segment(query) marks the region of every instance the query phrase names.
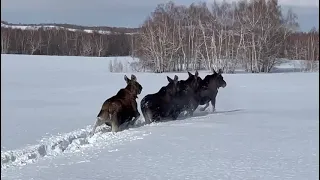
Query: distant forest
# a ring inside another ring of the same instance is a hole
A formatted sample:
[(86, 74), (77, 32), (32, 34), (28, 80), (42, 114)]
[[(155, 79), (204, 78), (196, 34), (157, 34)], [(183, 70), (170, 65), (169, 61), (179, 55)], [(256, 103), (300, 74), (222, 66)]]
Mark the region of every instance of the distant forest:
[[(136, 35), (134, 33), (138, 33), (138, 29), (130, 28), (106, 27), (89, 27), (67, 24), (10, 24), (2, 20), (1, 35), (1, 54), (19, 54), (42, 55), (76, 56), (127, 56), (132, 54), (132, 44)], [(26, 28), (21, 28), (21, 26), (28, 27)], [(92, 30), (89, 32), (84, 30)]]
[[(216, 67), (222, 67), (231, 71), (240, 64), (248, 71), (255, 72), (268, 72), (276, 62), (275, 58), (282, 58), (317, 61), (319, 60), (319, 29), (313, 28), (308, 32), (298, 32), (297, 14), (290, 10), (284, 15), (277, 0), (243, 0), (236, 3), (194, 3), (189, 6), (178, 5), (172, 2), (158, 5), (154, 11), (150, 14), (139, 28), (127, 28), (100, 26), (92, 27), (67, 24), (11, 24), (1, 20), (1, 54), (10, 54), (54, 55), (63, 56), (128, 56), (139, 57), (142, 67), (148, 67), (156, 72), (175, 71)], [(22, 28), (17, 26), (28, 26), (28, 28)]]

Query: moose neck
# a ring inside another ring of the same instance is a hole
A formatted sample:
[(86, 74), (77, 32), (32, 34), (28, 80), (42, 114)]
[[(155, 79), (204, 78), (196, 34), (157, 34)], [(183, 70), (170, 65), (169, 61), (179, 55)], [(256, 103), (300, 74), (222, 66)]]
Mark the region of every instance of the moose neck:
[(136, 87), (131, 84), (128, 84), (125, 89), (129, 90), (131, 94), (135, 97), (137, 97), (137, 91)]
[(171, 102), (169, 101), (173, 98), (172, 97), (168, 91), (166, 86), (165, 86), (161, 88), (158, 93), (162, 96), (164, 101), (167, 102)]

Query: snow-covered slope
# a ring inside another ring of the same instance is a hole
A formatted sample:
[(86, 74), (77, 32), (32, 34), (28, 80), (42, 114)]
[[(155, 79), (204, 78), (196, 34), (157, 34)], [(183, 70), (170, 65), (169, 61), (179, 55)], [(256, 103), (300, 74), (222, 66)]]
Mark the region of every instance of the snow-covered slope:
[[(1, 27), (8, 28), (16, 29), (29, 30), (37, 30), (41, 28), (48, 29), (64, 29), (70, 31), (83, 31), (87, 33), (92, 33), (94, 32), (102, 34), (110, 34), (111, 32), (112, 31), (104, 30), (100, 30), (84, 29), (66, 28), (66, 27), (55, 25), (12, 25), (1, 23)], [(136, 32), (132, 33), (124, 33), (127, 34), (136, 34)]]
[[(23, 56), (1, 55), (1, 94), (2, 128), (1, 159), (2, 179), (37, 179), (41, 180), (72, 179), (189, 179), (240, 179), (253, 180), (294, 179), (298, 180), (305, 179), (311, 180), (319, 178), (319, 110), (319, 73), (242, 74), (225, 74), (224, 77), (228, 84), (226, 88), (220, 90), (217, 99), (216, 113), (197, 111), (192, 118), (180, 118), (176, 121), (140, 126), (144, 121), (142, 117), (136, 127), (114, 134), (105, 127), (100, 128), (100, 132), (89, 139), (88, 135), (100, 107), (105, 99), (115, 94), (120, 88), (125, 86), (124, 73), (108, 73), (109, 60), (83, 59), (76, 57), (65, 57), (65, 61), (43, 56)], [(158, 91), (161, 86), (167, 84), (166, 76), (174, 77), (174, 73), (162, 74), (135, 73), (143, 88), (142, 94), (139, 96), (138, 103), (146, 94)], [(187, 73), (178, 73), (179, 79), (187, 79)], [(203, 78), (207, 73), (201, 72)]]

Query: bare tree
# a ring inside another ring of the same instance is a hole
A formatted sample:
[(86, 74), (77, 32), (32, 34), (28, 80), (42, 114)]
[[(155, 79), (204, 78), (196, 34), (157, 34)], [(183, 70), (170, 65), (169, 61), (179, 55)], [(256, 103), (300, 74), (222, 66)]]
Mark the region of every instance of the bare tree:
[(102, 37), (104, 36), (96, 33), (95, 33), (93, 37), (94, 37), (94, 40), (96, 52), (98, 57), (99, 57), (103, 56), (103, 52), (105, 48), (106, 44), (105, 43), (105, 39)]
[(92, 37), (90, 36), (82, 36), (81, 45), (82, 45), (81, 52), (80, 51), (81, 56), (88, 56), (92, 54), (93, 52), (93, 48)]
[(29, 46), (30, 50), (30, 54), (33, 55), (36, 51), (40, 50), (42, 42), (42, 39), (40, 31), (36, 30), (32, 30), (28, 32), (30, 33), (29, 34), (27, 39), (27, 43)]
[(10, 46), (10, 31), (8, 29), (2, 28), (1, 29), (1, 54), (7, 54)]

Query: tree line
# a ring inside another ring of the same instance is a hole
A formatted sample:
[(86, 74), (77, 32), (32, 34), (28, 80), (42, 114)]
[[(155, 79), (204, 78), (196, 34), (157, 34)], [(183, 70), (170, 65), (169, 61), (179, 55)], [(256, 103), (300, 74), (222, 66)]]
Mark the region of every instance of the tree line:
[[(30, 29), (20, 29), (7, 26), (1, 27), (1, 53), (20, 54), (59, 55), (82, 56), (126, 56), (130, 55), (139, 58), (140, 62), (135, 68), (141, 68), (150, 69), (156, 72), (176, 71), (200, 69), (220, 68), (232, 73), (238, 66), (249, 72), (269, 72), (274, 65), (278, 63), (278, 58), (284, 58), (315, 61), (319, 59), (319, 30), (314, 29), (306, 33), (298, 32), (297, 15), (290, 10), (286, 13), (282, 12), (277, 0), (242, 0), (237, 2), (230, 3), (224, 2), (220, 3), (214, 2), (210, 4), (204, 3), (194, 3), (189, 6), (177, 5), (172, 2), (158, 5), (154, 11), (146, 19), (141, 27), (133, 29), (128, 28), (120, 31), (119, 28), (112, 28), (102, 27), (103, 31), (109, 29), (110, 33), (101, 32), (98, 27), (86, 27), (67, 25), (55, 25), (56, 28), (42, 27)], [(93, 31), (85, 32), (85, 28)]]
[(281, 10), (277, 0), (242, 0), (238, 2), (229, 3), (225, 2), (208, 4), (204, 3), (192, 4), (188, 7), (175, 4), (171, 2), (164, 4), (160, 4), (142, 25), (139, 38), (140, 43), (139, 48), (138, 55), (144, 66), (151, 68), (156, 72), (175, 71), (190, 69), (199, 69), (222, 68), (232, 73), (238, 67), (244, 68), (247, 72), (269, 72), (278, 62), (279, 58), (285, 58), (311, 60), (319, 60), (319, 31), (312, 30), (310, 33), (296, 33), (299, 26), (296, 14), (290, 10), (284, 15)]
[(42, 55), (50, 55), (73, 56), (126, 56), (132, 53), (132, 43), (135, 37), (135, 34), (112, 32), (103, 34), (103, 33), (97, 31), (87, 32), (83, 30), (78, 30), (72, 31), (65, 28), (59, 28), (45, 27), (24, 29), (18, 28), (13, 28), (9, 27), (1, 27), (1, 54), (19, 54)]

